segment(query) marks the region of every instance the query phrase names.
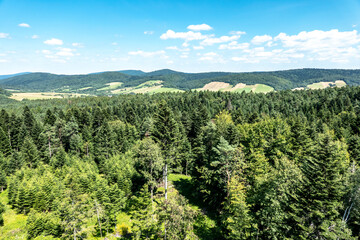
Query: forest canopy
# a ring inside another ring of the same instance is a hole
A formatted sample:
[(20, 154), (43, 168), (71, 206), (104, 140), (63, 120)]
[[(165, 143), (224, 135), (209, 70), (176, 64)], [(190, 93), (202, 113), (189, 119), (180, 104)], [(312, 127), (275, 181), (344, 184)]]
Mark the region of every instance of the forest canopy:
[[(164, 93), (153, 95), (134, 95), (106, 96), (34, 101), (10, 102), (1, 105), (0, 120), (0, 239), (9, 239), (20, 236), (29, 239), (100, 239), (121, 237), (125, 239), (359, 239), (360, 221), (360, 128), (360, 86), (300, 91), (286, 90), (264, 94), (217, 92), (205, 92)], [(274, 72), (273, 77), (282, 78), (281, 73)]]

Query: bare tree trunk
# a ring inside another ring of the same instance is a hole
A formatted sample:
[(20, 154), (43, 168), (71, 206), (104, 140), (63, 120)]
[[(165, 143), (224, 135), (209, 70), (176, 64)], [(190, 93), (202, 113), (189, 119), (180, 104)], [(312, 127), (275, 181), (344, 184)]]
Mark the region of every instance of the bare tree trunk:
[(52, 156), (51, 145), (50, 136), (48, 138), (49, 152), (50, 159)]
[(167, 201), (167, 197), (168, 185), (167, 178), (168, 170), (167, 163), (165, 163), (164, 174), (164, 183), (165, 187), (164, 185), (165, 189), (165, 201)]
[(8, 130), (8, 134), (10, 145), (11, 149), (12, 148), (11, 139), (10, 129)]

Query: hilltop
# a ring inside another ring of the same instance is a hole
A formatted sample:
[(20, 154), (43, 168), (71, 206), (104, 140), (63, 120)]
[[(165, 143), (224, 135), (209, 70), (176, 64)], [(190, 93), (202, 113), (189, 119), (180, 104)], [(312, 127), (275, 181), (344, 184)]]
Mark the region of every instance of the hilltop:
[(10, 89), (14, 92), (42, 92), (73, 93), (97, 95), (114, 94), (141, 93), (152, 93), (170, 91), (203, 90), (218, 91), (234, 91), (239, 92), (244, 91), (265, 92), (290, 89), (307, 89), (322, 88), (330, 86), (360, 85), (360, 70), (328, 69), (311, 69), (299, 69), (279, 71), (261, 72), (246, 72), (242, 73), (222, 72), (188, 73), (175, 71), (168, 69), (164, 69), (151, 72), (145, 72), (138, 70), (128, 70), (96, 73), (77, 75), (62, 75), (47, 73), (25, 73), (18, 75), (0, 76), (0, 87), (6, 89)]

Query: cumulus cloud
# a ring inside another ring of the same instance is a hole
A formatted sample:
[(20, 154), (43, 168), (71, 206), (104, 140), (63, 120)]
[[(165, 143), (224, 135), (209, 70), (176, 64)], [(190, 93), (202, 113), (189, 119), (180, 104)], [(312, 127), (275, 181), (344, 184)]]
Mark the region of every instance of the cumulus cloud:
[(166, 48), (166, 49), (171, 50), (178, 50), (180, 49), (176, 46), (169, 46), (167, 47)]
[(268, 35), (264, 35), (260, 36), (255, 36), (251, 41), (251, 43), (255, 44), (255, 45), (264, 43), (272, 40), (272, 37)]
[(247, 33), (243, 31), (242, 31), (231, 31), (230, 34), (233, 35), (243, 35)]
[(59, 51), (55, 54), (58, 56), (66, 57), (70, 57), (74, 56), (75, 49), (67, 48), (58, 48)]
[(218, 62), (222, 61), (222, 60), (217, 53), (213, 52), (209, 52), (204, 54), (198, 59), (201, 61), (207, 61)]
[(149, 57), (161, 55), (165, 55), (166, 52), (163, 50), (151, 52), (141, 51), (143, 50), (140, 50), (136, 51), (132, 51), (127, 54), (135, 56)]
[(45, 41), (44, 40), (44, 44), (51, 45), (63, 45), (63, 41), (59, 39), (53, 38)]
[(7, 33), (0, 33), (0, 39), (3, 38), (1, 39), (8, 38), (11, 36)]
[(48, 55), (53, 53), (49, 50), (43, 50), (41, 51), (42, 53)]
[(224, 50), (226, 49), (231, 50), (241, 49), (245, 50), (243, 49), (248, 49), (250, 45), (249, 43), (238, 43), (237, 41), (233, 41), (227, 44), (221, 44), (219, 47), (219, 49)]
[(83, 45), (84, 44), (75, 42), (71, 44), (73, 45), (71, 46), (76, 47), (83, 47)]
[(236, 40), (240, 38), (240, 35), (235, 35), (231, 36), (222, 36), (218, 38), (207, 38), (203, 40), (200, 44), (206, 46), (210, 46), (216, 44), (222, 43), (229, 42)]
[(201, 50), (205, 48), (202, 46), (193, 46), (193, 49), (196, 50)]
[(207, 38), (207, 36), (199, 32), (187, 31), (189, 32), (176, 32), (172, 30), (168, 30), (168, 31), (160, 36), (160, 37), (162, 40), (173, 39), (183, 39), (187, 41), (197, 40), (201, 40)]
[(20, 27), (30, 28), (30, 25), (26, 23), (21, 23), (17, 25)]
[(339, 62), (339, 58), (342, 62), (349, 61), (349, 58), (354, 57), (358, 57), (360, 53), (356, 48), (357, 45), (360, 44), (360, 35), (356, 30), (350, 31), (344, 31), (342, 32), (337, 29), (334, 29), (329, 31), (316, 30), (308, 32), (304, 31), (296, 35), (288, 35), (285, 33), (281, 33), (274, 38), (274, 40), (280, 42), (283, 47), (293, 51), (293, 53), (302, 53), (309, 56), (312, 60), (325, 61), (334, 61)]
[(193, 31), (208, 31), (213, 29), (212, 27), (204, 23), (205, 24), (194, 25), (190, 25), (186, 28)]
[(238, 40), (241, 36), (241, 35), (245, 34), (245, 32), (237, 31), (236, 32), (232, 32), (234, 33), (230, 36), (222, 36), (218, 38), (210, 36), (203, 40), (200, 44), (206, 46), (210, 46), (216, 44), (230, 42)]

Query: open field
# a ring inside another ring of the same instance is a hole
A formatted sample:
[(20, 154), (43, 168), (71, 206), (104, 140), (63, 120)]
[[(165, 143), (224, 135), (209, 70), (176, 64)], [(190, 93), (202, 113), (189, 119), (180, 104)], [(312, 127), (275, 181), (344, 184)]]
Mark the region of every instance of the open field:
[(221, 82), (212, 82), (207, 84), (202, 88), (197, 90), (205, 90), (214, 91), (218, 91), (222, 90), (227, 89), (230, 87), (231, 89), (231, 85), (229, 83)]
[(342, 87), (346, 86), (346, 83), (342, 80), (338, 80), (334, 82), (320, 82), (311, 84), (306, 87), (309, 89), (323, 89), (329, 87)]
[(222, 82), (212, 82), (207, 84), (202, 88), (196, 89), (197, 90), (202, 91), (206, 90), (213, 91), (225, 91), (238, 92), (242, 92), (244, 91), (248, 93), (248, 92), (261, 93), (265, 93), (273, 91), (275, 89), (267, 85), (263, 84), (247, 85), (243, 83), (239, 83), (234, 86), (234, 87), (228, 83)]
[(140, 94), (148, 93), (150, 94), (168, 92), (182, 92), (184, 91), (174, 88), (164, 88), (161, 80), (151, 80), (153, 81), (148, 81), (138, 85), (138, 86), (133, 87), (121, 88), (111, 91), (111, 93), (116, 94), (131, 94), (129, 93)]
[(104, 88), (97, 89), (97, 91), (102, 91), (113, 90), (118, 88), (124, 83), (120, 82), (112, 82), (110, 83), (104, 84), (108, 86), (106, 87), (102, 87)]
[(11, 97), (9, 98), (20, 101), (24, 99), (32, 100), (47, 99), (62, 98), (77, 97), (86, 96), (86, 94), (65, 93), (48, 92), (35, 92), (31, 93), (13, 93)]

